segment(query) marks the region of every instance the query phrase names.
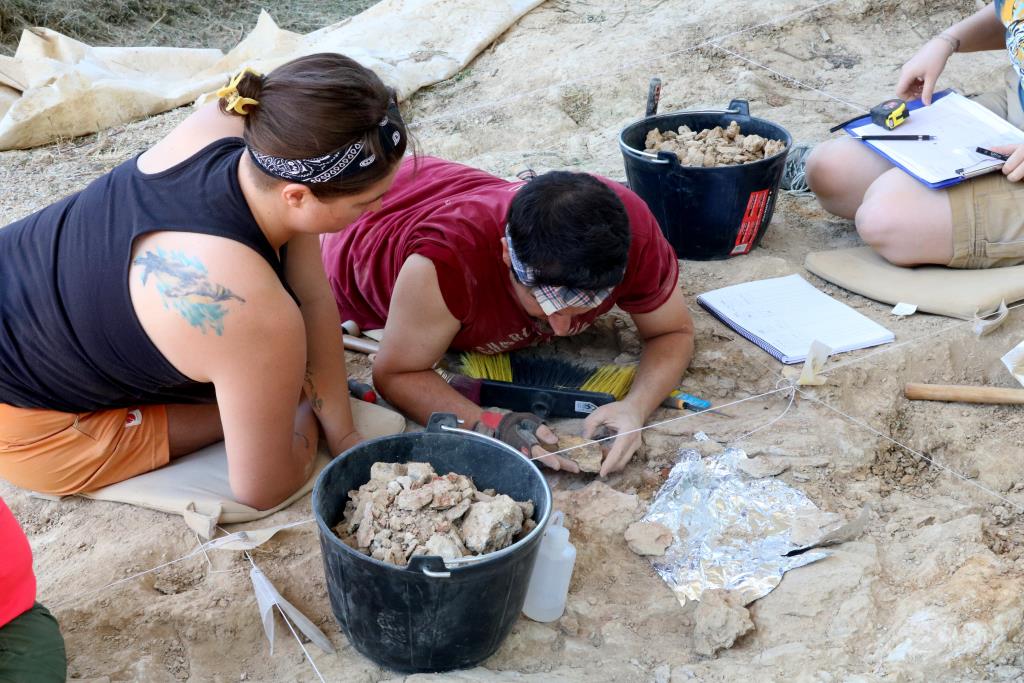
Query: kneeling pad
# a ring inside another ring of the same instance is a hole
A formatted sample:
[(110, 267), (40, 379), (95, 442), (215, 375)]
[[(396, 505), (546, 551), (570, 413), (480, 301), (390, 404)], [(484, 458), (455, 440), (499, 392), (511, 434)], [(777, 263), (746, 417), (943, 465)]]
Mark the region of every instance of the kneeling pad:
[[(83, 495), (92, 499), (119, 502), (184, 516), (186, 524), (206, 539), (212, 538), (217, 525), (251, 521), (268, 516), (289, 505), (310, 491), (317, 474), (331, 459), (322, 440), (313, 476), (289, 498), (273, 509), (259, 510), (234, 501), (229, 483), (226, 453), (223, 441), (174, 460), (167, 466)], [(352, 399), (351, 404), (355, 425), (364, 438), (369, 439), (403, 432), (406, 425), (405, 418), (398, 413), (380, 406)]]
[(869, 247), (858, 247), (808, 254), (804, 264), (806, 269), (824, 280), (871, 299), (889, 304), (906, 303), (916, 305), (919, 311), (968, 320), (994, 314), (1004, 301), (1008, 304), (1024, 299), (1024, 265), (987, 269), (957, 269), (938, 266), (901, 267), (891, 264)]

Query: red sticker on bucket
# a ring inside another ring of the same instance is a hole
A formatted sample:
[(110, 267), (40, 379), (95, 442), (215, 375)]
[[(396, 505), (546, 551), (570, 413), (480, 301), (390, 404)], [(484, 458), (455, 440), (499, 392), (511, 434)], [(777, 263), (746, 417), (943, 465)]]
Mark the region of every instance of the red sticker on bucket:
[(731, 250), (730, 255), (739, 255), (748, 253), (752, 248), (757, 237), (766, 211), (771, 193), (770, 188), (750, 193), (747, 205), (736, 240), (735, 247)]

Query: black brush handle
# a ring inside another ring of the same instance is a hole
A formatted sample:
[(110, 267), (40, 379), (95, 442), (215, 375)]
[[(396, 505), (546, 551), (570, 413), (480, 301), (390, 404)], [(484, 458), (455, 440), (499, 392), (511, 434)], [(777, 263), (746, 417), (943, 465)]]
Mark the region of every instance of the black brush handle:
[(569, 389), (556, 389), (544, 387), (532, 387), (491, 380), (481, 380), (479, 405), (504, 408), (517, 412), (531, 412), (543, 418), (585, 418), (599, 406), (614, 402), (616, 399), (611, 394)]

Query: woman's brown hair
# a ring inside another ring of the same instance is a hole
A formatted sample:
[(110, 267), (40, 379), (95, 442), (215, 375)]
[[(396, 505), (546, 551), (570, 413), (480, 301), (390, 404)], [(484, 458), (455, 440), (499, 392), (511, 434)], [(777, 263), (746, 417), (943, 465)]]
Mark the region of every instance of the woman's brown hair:
[[(247, 71), (238, 83), (237, 89), (240, 96), (257, 100), (259, 104), (247, 107), (243, 138), (248, 147), (264, 154), (285, 159), (311, 159), (330, 154), (360, 141), (379, 159), (387, 163), (374, 163), (361, 172), (322, 183), (306, 183), (314, 195), (321, 199), (359, 193), (387, 176), (404, 155), (408, 138), (403, 121), (390, 121), (401, 133), (401, 140), (394, 146), (382, 145), (378, 127), (396, 96), (376, 74), (350, 58), (336, 53), (319, 53), (294, 59), (262, 77)], [(257, 167), (269, 185), (278, 181)], [(223, 97), (220, 102), (221, 110), (225, 109), (226, 101)]]

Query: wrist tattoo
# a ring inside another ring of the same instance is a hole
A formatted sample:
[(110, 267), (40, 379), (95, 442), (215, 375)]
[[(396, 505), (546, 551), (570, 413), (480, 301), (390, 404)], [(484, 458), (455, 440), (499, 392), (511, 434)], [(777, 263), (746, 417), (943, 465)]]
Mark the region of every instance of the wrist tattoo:
[(311, 405), (314, 411), (317, 415), (321, 414), (323, 406), (323, 399), (318, 394), (313, 382), (312, 369), (311, 364), (307, 363), (304, 378), (304, 383), (307, 389), (307, 394)]
[(950, 35), (946, 34), (939, 34), (936, 38), (944, 41), (948, 43), (951, 49), (951, 55), (958, 52), (961, 43), (960, 39)]

